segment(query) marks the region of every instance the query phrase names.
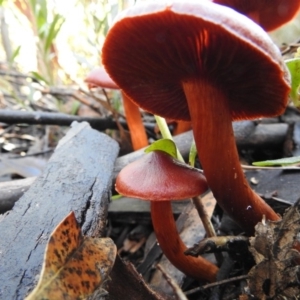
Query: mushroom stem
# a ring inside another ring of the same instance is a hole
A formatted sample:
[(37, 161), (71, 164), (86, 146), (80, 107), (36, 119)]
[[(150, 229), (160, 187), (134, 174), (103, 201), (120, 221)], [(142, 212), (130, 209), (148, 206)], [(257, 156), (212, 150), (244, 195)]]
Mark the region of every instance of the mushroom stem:
[[(128, 127), (129, 129), (132, 145), (134, 150), (138, 150), (149, 145), (147, 136), (141, 115), (139, 107), (122, 91), (121, 92), (123, 100), (123, 105)], [(118, 85), (113, 81), (103, 67), (95, 69), (89, 73), (85, 80), (89, 88), (98, 87), (113, 89), (119, 89)]]
[(123, 105), (127, 122), (130, 134), (133, 147), (134, 150), (138, 150), (149, 145), (148, 140), (143, 122), (142, 120), (141, 113), (138, 106), (123, 92), (122, 91)]
[(151, 201), (151, 216), (153, 225), (157, 240), (163, 252), (172, 264), (177, 268), (187, 275), (198, 280), (207, 280), (211, 282), (215, 281), (218, 269), (216, 266), (200, 256), (197, 257), (187, 256), (183, 253), (187, 248), (179, 236), (174, 218), (170, 201), (163, 201), (157, 202)]
[[(223, 209), (230, 216), (249, 234), (254, 233), (254, 226), (261, 220), (264, 214), (268, 220), (278, 220), (279, 216), (251, 189), (244, 175), (240, 164), (232, 127), (232, 118), (227, 97), (218, 87), (213, 85), (209, 82), (198, 78), (182, 82), (189, 108), (196, 145), (198, 153), (208, 184), (212, 191), (218, 203)], [(199, 101), (199, 95), (201, 95), (201, 101)]]

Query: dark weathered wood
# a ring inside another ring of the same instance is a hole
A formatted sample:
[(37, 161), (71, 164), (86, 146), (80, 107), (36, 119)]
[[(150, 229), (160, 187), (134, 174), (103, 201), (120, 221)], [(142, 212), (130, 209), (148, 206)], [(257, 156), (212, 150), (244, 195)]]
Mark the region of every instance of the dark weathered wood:
[[(124, 167), (129, 163), (141, 157), (145, 154), (143, 149), (136, 151), (126, 155), (119, 157), (116, 162), (114, 169), (114, 178), (116, 177), (120, 170)], [(180, 151), (183, 155), (185, 157), (189, 156), (188, 155), (193, 136), (191, 131), (183, 134), (181, 134), (175, 137), (175, 141)], [(7, 210), (7, 208), (11, 209), (13, 206), (15, 202), (18, 195), (15, 196), (13, 200), (9, 202), (6, 196), (1, 194), (1, 183), (0, 185), (0, 211), (4, 211), (4, 206)], [(23, 182), (23, 186), (24, 190), (29, 188), (29, 183)], [(11, 187), (9, 188), (13, 189), (14, 183), (14, 182), (11, 182)], [(15, 184), (18, 186), (19, 184), (17, 181)], [(5, 184), (3, 184), (4, 186), (5, 188)]]
[[(241, 122), (234, 122), (234, 130), (237, 146), (242, 148), (253, 147), (267, 147), (277, 146), (283, 143), (286, 137), (288, 129), (288, 125), (283, 123), (277, 124), (261, 124), (257, 125), (252, 121), (243, 121)], [(142, 157), (144, 154), (144, 148), (120, 157), (117, 160), (114, 169), (114, 179), (123, 167), (124, 168), (128, 164)], [(174, 137), (175, 142), (183, 157), (187, 158), (193, 138), (192, 131), (190, 131)], [(9, 202), (4, 194), (0, 193), (0, 209), (0, 213), (12, 207), (17, 198), (18, 197), (14, 197), (13, 201)], [(24, 183), (24, 188), (28, 188), (28, 186)], [(2, 191), (1, 184), (0, 182), (0, 192)], [(11, 186), (15, 185), (12, 181)], [(5, 209), (1, 208), (5, 205)], [(16, 182), (17, 185), (20, 184)]]
[(247, 135), (242, 136), (238, 138), (235, 131), (236, 142), (237, 146), (241, 148), (258, 148), (273, 147), (278, 146), (283, 144), (287, 136), (288, 130), (288, 124), (282, 123), (277, 123), (275, 124), (259, 124)]
[(12, 208), (14, 204), (29, 188), (32, 184), (36, 178), (37, 177), (28, 177), (30, 178), (16, 180), (5, 182), (0, 182), (0, 214), (4, 213)]
[[(288, 125), (283, 123), (275, 124), (260, 124), (256, 125), (253, 121), (244, 121), (240, 122), (234, 122), (233, 125), (234, 133), (236, 140), (237, 147), (254, 147), (252, 148), (270, 146), (268, 147), (276, 146), (283, 143), (286, 137), (288, 129)], [(191, 144), (193, 140), (192, 130), (174, 137), (174, 140), (183, 157), (187, 158), (189, 153)], [(130, 153), (119, 158), (116, 163), (114, 173), (115, 171), (115, 176), (119, 173), (121, 169), (131, 162), (138, 159), (144, 155), (144, 149), (140, 149), (140, 150)]]
[[(145, 155), (145, 151), (144, 153), (145, 148), (143, 148), (139, 150), (120, 157), (117, 159), (116, 164), (114, 170), (114, 176), (116, 177), (120, 170), (130, 163), (140, 158), (144, 155)], [(174, 140), (179, 150), (183, 156), (183, 157), (187, 157), (190, 149), (191, 144), (193, 140), (193, 136), (192, 131), (190, 131), (185, 133), (178, 135), (174, 137)]]
[[(29, 124), (52, 125), (69, 126), (72, 122), (76, 121), (81, 122), (86, 121), (94, 128), (102, 131), (108, 129), (118, 129), (118, 124), (112, 118), (88, 117), (64, 114), (64, 113), (45, 112), (39, 111), (16, 111), (12, 110), (0, 109), (0, 122), (8, 124), (17, 124), (24, 123)], [(148, 123), (143, 125), (149, 129), (153, 130), (155, 124), (150, 124)], [(127, 123), (123, 120), (118, 120), (119, 123), (127, 129)]]
[[(116, 222), (131, 224), (143, 224), (147, 225), (147, 224), (151, 223), (150, 206), (150, 201), (142, 201), (138, 199), (123, 197), (115, 201), (112, 201), (109, 206), (108, 213), (109, 218), (111, 218)], [(186, 206), (189, 201), (183, 201), (176, 201), (172, 203), (172, 208), (174, 217), (177, 218)]]
[(1, 234), (0, 245), (0, 299), (23, 299), (36, 282), (42, 264), (45, 247), (49, 236), (55, 227), (70, 211), (74, 211), (85, 235), (98, 235), (104, 228), (111, 187), (112, 171), (118, 152), (118, 146), (116, 142), (106, 135), (93, 130), (87, 123), (76, 123), (64, 138), (60, 141), (43, 174), (37, 178), (30, 188), (16, 204), (13, 209), (0, 220), (0, 230)]
[[(245, 174), (248, 179), (253, 190), (263, 195), (270, 195), (275, 192), (277, 192), (275, 196), (288, 202), (294, 204), (300, 197), (300, 186), (299, 184), (300, 174), (299, 170), (292, 171), (276, 169), (270, 170), (259, 169), (257, 170), (247, 170)], [(252, 183), (255, 182), (255, 184)]]
[(294, 125), (293, 137), (293, 141), (295, 146), (293, 151), (293, 155), (296, 156), (300, 156), (300, 120), (298, 123), (297, 121)]

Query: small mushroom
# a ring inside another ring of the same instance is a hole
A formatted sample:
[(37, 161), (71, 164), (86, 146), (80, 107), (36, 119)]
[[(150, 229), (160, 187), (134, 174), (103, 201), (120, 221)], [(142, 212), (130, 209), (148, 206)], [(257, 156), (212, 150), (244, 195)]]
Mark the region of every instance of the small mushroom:
[(255, 22), (261, 26), (267, 31), (271, 31), (276, 29), (280, 27), (290, 21), (299, 13), (300, 5), (300, 0), (250, 0), (213, 0), (214, 3), (220, 4), (231, 8), (249, 17)]
[(205, 178), (200, 171), (185, 164), (180, 162), (164, 152), (160, 151), (153, 151), (138, 160), (131, 163), (121, 170), (116, 179), (116, 190), (121, 194), (130, 197), (151, 201), (151, 216), (153, 225), (157, 240), (163, 252), (173, 265), (187, 275), (199, 280), (215, 281), (218, 268), (213, 264), (201, 257), (185, 256), (184, 252), (187, 248), (181, 239), (177, 231), (172, 211), (171, 200), (181, 200), (200, 195), (205, 192), (208, 188)]
[(160, 1), (136, 5), (121, 13), (110, 30), (105, 41), (102, 53), (103, 64), (114, 81), (139, 105), (147, 111), (171, 119), (191, 121), (199, 157), (208, 183), (219, 205), (251, 235), (254, 231), (254, 227), (265, 215), (268, 220), (279, 220), (278, 216), (249, 186), (240, 164), (232, 127), (232, 121), (237, 120), (276, 116), (284, 112), (287, 103), (290, 89), (289, 74), (282, 60), (280, 52), (264, 30), (248, 18), (229, 8), (206, 1)]
[[(145, 128), (143, 124), (140, 111), (138, 106), (133, 102), (131, 100), (126, 94), (121, 91), (122, 96), (123, 100), (123, 105), (128, 126), (130, 133), (132, 145), (134, 150), (137, 150), (142, 148), (148, 146), (148, 139), (146, 133)], [(109, 76), (103, 67), (95, 69), (86, 77), (85, 82), (88, 84), (89, 88), (96, 87), (108, 88), (113, 89), (120, 89), (117, 85)]]

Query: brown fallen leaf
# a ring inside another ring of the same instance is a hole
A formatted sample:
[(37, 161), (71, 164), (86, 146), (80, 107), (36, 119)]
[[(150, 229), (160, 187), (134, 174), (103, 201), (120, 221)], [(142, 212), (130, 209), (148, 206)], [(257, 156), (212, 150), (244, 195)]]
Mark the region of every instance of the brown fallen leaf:
[(110, 275), (111, 279), (107, 284), (107, 290), (109, 294), (109, 299), (112, 300), (166, 300), (166, 298), (162, 296), (157, 292), (155, 291), (147, 284), (142, 276), (130, 262), (126, 262), (122, 260), (118, 255), (117, 257), (113, 269)]
[(250, 293), (259, 299), (299, 299), (300, 289), (300, 266), (295, 262), (300, 258), (300, 253), (293, 247), (300, 230), (300, 200), (298, 200), (294, 206), (288, 209), (281, 220), (275, 222), (263, 220), (262, 222), (257, 224), (255, 228), (256, 232), (255, 237), (251, 238), (250, 243), (251, 245), (250, 250), (253, 255), (257, 265), (252, 268), (249, 273), (249, 285)]
[(116, 246), (110, 238), (95, 238), (83, 236), (79, 225), (76, 220), (74, 212), (71, 212), (54, 230), (51, 235), (48, 242), (45, 253), (44, 261), (39, 281), (36, 287), (25, 300), (52, 299), (65, 299), (69, 300), (76, 299), (83, 299), (94, 292), (99, 287), (100, 287), (107, 278), (113, 266), (116, 255)]

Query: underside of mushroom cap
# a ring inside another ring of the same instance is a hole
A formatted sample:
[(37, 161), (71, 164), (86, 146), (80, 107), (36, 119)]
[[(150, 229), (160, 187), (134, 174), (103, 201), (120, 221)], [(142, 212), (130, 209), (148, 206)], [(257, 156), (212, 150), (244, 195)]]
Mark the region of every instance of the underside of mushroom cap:
[(182, 82), (195, 77), (209, 82), (226, 95), (231, 109), (232, 120), (249, 119), (278, 115), (283, 112), (287, 104), (289, 91), (289, 74), (281, 58), (280, 52), (262, 28), (247, 18), (229, 8), (204, 1), (190, 1), (181, 2), (163, 1), (136, 5), (121, 13), (108, 34), (102, 52), (103, 63), (109, 74), (122, 90), (142, 108), (152, 113), (178, 120), (190, 120), (189, 112), (182, 86)]
[(100, 67), (91, 71), (85, 79), (85, 82), (88, 84), (89, 88), (98, 87), (114, 89), (119, 89), (119, 87), (117, 85), (110, 77), (107, 73), (104, 67)]
[(154, 151), (147, 154), (140, 159), (131, 163), (121, 170), (117, 177), (115, 186), (117, 191), (121, 194), (125, 196), (137, 198), (144, 200), (155, 200), (160, 201), (181, 200), (200, 195), (208, 190), (207, 182), (203, 174), (198, 170), (178, 161), (169, 155), (161, 151)]

